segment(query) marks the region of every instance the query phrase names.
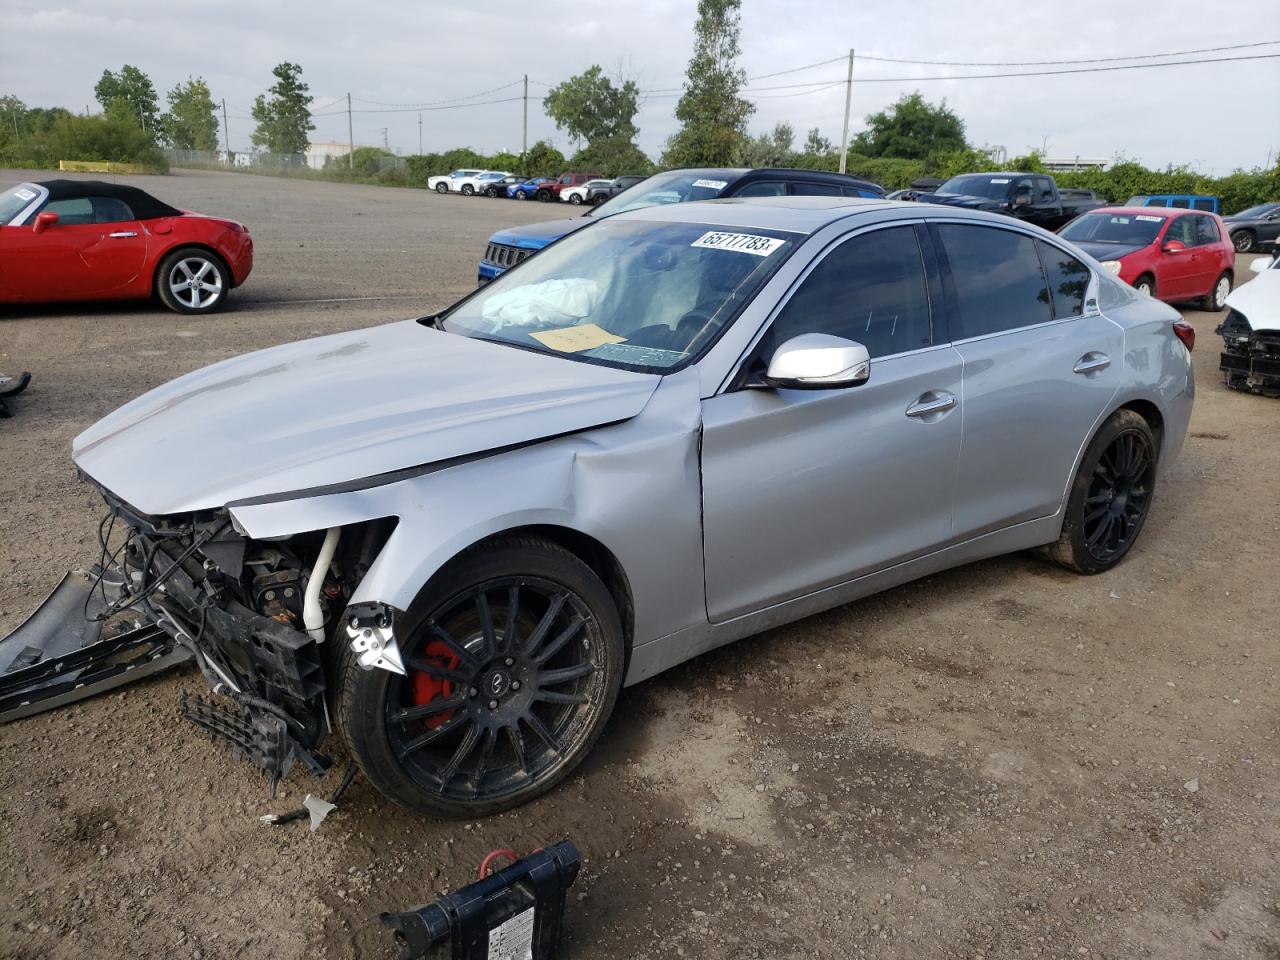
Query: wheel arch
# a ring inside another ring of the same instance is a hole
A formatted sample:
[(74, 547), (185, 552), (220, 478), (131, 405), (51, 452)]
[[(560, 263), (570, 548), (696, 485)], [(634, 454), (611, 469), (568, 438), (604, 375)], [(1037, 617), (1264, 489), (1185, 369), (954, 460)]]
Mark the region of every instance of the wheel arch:
[(174, 242), (169, 245), (156, 256), (155, 266), (152, 272), (151, 289), (153, 295), (158, 295), (161, 276), (161, 269), (166, 258), (176, 251), (183, 249), (196, 249), (215, 257), (222, 266), (234, 287), (234, 274), (226, 257), (214, 246), (206, 242), (185, 240)]

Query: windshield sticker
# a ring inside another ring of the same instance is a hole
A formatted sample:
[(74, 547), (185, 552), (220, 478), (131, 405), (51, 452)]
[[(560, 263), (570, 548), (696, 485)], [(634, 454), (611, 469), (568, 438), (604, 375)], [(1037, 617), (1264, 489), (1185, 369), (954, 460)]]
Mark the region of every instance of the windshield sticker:
[(590, 351), (591, 356), (598, 359), (634, 365), (667, 368), (677, 363), (686, 355), (682, 352), (622, 342), (605, 344)]
[(1137, 221), (1158, 223), (1163, 222), (1164, 218), (1155, 216), (1143, 215), (1137, 215), (1136, 217)]
[(574, 353), (593, 349), (608, 344), (622, 343), (626, 339), (608, 332), (594, 323), (579, 325), (530, 333), (530, 336), (546, 346), (559, 352)]
[(723, 250), (746, 253), (762, 257), (767, 257), (784, 244), (784, 240), (763, 236), (712, 231), (704, 234), (690, 245), (694, 247)]
[(992, 184), (1007, 184), (1011, 182), (1009, 178), (994, 178), (989, 181)]
[(727, 181), (707, 179), (697, 179), (692, 184), (693, 187), (699, 187), (720, 190), (724, 189), (727, 185)]
[(15, 195), (19, 198), (25, 201), (29, 201), (38, 195), (33, 191), (25, 188), (19, 188), (15, 190)]
[(1130, 221), (1128, 217), (1122, 216), (1113, 216), (1109, 218), (1109, 223), (1120, 225), (1127, 225)]

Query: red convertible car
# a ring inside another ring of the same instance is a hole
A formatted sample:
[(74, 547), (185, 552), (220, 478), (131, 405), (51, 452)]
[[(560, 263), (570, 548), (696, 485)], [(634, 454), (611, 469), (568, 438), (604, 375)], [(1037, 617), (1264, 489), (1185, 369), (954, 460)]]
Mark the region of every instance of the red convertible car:
[(237, 222), (176, 209), (135, 187), (97, 181), (52, 180), (19, 184), (0, 193), (0, 304), (113, 299), (146, 299), (156, 295), (169, 308), (183, 314), (204, 314), (220, 308), (231, 289), (243, 283), (252, 269), (253, 247), (248, 228)]

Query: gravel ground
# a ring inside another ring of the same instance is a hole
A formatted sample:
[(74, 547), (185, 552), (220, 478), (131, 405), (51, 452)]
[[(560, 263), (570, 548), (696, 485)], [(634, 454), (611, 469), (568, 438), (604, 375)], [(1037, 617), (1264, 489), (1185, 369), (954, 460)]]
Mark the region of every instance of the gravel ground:
[[(1199, 332), (1197, 407), (1183, 456), (1164, 471), (1152, 516), (1132, 556), (1110, 576), (1077, 578), (1023, 555), (973, 564), (730, 646), (625, 692), (604, 739), (576, 776), (538, 803), (474, 824), (439, 823), (410, 816), (358, 781), (320, 832), (260, 826), (258, 815), (295, 806), (307, 791), (330, 791), (296, 770), (271, 802), (265, 779), (176, 718), (178, 690), (203, 686), (191, 673), (155, 679), (90, 702), (0, 728), (0, 958), (393, 956), (375, 917), (469, 882), (483, 853), (499, 845), (525, 850), (569, 836), (587, 857), (566, 913), (567, 956), (578, 958), (963, 958), (1026, 957), (1280, 958), (1280, 666), (1275, 591), (1280, 578), (1280, 402), (1225, 391), (1216, 372), (1218, 315), (1186, 310)], [(258, 268), (222, 314), (195, 322), (146, 305), (0, 310), (0, 370), (32, 369), (37, 379), (0, 432), (0, 633), (16, 626), (65, 570), (90, 561), (99, 502), (74, 476), (70, 438), (120, 403), (174, 376), (249, 349), (426, 312), (472, 289), (476, 257), (492, 229), (559, 213), (546, 205), (227, 174), (185, 172), (136, 182), (179, 205), (240, 218), (254, 230)]]

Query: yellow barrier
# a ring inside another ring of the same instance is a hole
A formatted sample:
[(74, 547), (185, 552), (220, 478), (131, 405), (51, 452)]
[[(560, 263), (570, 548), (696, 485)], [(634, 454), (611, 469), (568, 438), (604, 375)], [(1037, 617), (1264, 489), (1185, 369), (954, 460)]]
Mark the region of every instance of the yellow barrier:
[(59, 164), (60, 171), (124, 174), (146, 174), (154, 171), (150, 168), (141, 164), (122, 163), (118, 162), (61, 160)]

